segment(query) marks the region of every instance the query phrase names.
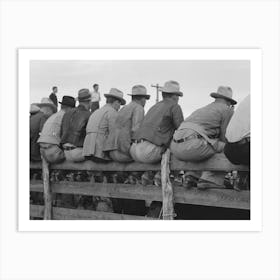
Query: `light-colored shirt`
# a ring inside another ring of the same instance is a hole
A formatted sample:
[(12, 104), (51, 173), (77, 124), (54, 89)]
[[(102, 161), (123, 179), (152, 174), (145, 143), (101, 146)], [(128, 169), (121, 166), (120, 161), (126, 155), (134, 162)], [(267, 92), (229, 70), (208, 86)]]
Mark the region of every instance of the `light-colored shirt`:
[(60, 111), (50, 116), (45, 123), (42, 130), (40, 134), (40, 136), (37, 142), (39, 143), (43, 143), (54, 144), (59, 145), (61, 140), (61, 129), (62, 119), (65, 113), (65, 111), (64, 110), (60, 110)]
[(243, 138), (250, 137), (250, 95), (248, 95), (239, 105), (236, 110), (231, 120), (230, 121), (226, 131), (226, 139), (231, 143), (237, 142), (243, 139)]
[(100, 95), (100, 93), (95, 91), (93, 91), (89, 94), (91, 94), (91, 102), (99, 102), (101, 100)]

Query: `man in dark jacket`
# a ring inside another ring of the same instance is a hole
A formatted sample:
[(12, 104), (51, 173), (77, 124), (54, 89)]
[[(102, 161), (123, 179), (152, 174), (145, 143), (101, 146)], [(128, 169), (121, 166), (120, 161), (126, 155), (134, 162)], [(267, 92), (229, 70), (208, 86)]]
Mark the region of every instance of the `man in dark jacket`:
[(49, 95), (49, 99), (53, 102), (56, 107), (58, 107), (58, 102), (56, 94), (58, 90), (56, 86), (52, 87), (52, 93)]
[(40, 111), (30, 116), (30, 160), (33, 161), (40, 161), (41, 159), (40, 148), (39, 143), (37, 143), (40, 133), (42, 130), (44, 124), (48, 118), (50, 116), (57, 111), (55, 106), (49, 98), (43, 98), (41, 102), (42, 103), (34, 104), (35, 105), (40, 108)]
[(85, 161), (85, 159), (82, 153), (83, 151), (83, 147), (84, 139), (86, 135), (86, 128), (88, 120), (91, 114), (89, 110), (90, 110), (90, 105), (91, 97), (90, 93), (88, 89), (82, 89), (78, 92), (78, 96), (79, 106), (65, 113), (62, 120), (61, 143), (63, 147), (66, 160), (77, 162)]
[(184, 119), (181, 107), (178, 104), (179, 96), (184, 96), (180, 89), (179, 83), (175, 81), (167, 81), (161, 89), (163, 100), (154, 105), (146, 114), (142, 123), (138, 130), (135, 133), (133, 139), (133, 143), (130, 150), (130, 154), (135, 161), (146, 163), (155, 163), (160, 161), (162, 155), (169, 146), (171, 140), (174, 132), (179, 126)]

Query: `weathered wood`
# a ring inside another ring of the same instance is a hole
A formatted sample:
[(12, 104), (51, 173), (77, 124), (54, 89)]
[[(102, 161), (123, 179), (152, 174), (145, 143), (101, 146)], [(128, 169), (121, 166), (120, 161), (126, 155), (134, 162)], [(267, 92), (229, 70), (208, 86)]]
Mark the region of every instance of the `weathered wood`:
[[(52, 212), (53, 210), (53, 219), (56, 220), (149, 220), (152, 218), (148, 218), (144, 216), (129, 215), (106, 212), (86, 210), (62, 208), (57, 207), (53, 207)], [(44, 214), (44, 206), (36, 205), (30, 205), (30, 215), (31, 217), (42, 218)]]
[(170, 175), (169, 163), (170, 157), (170, 151), (168, 148), (165, 153), (162, 155), (161, 166), (161, 177), (163, 204), (162, 202), (163, 215), (163, 219), (166, 220), (173, 220), (174, 216), (173, 195), (173, 190), (169, 175)]
[[(73, 170), (103, 171), (145, 171), (150, 170), (155, 171), (159, 171), (161, 167), (160, 164), (147, 164), (134, 162), (130, 163), (119, 163), (115, 162), (105, 163), (95, 163), (91, 161), (87, 161), (80, 163), (72, 163), (66, 161), (60, 164), (51, 164), (50, 169)], [(170, 170), (195, 170), (202, 171), (200, 170), (217, 171), (230, 171), (234, 170), (241, 171), (248, 171), (248, 167), (241, 165), (234, 165), (229, 162), (223, 153), (215, 155), (209, 159), (205, 161), (195, 163), (187, 162), (180, 161), (175, 158), (171, 156)], [(41, 169), (41, 162), (30, 162), (30, 169)]]
[[(124, 184), (108, 184), (85, 182), (60, 182), (52, 184), (52, 190), (54, 193), (75, 194), (81, 195), (98, 196), (117, 198), (134, 199), (145, 200), (162, 201), (162, 192), (161, 188), (154, 186), (148, 186)], [(188, 189), (181, 187), (175, 186), (173, 187), (174, 197), (174, 202), (177, 203), (210, 206), (243, 209), (250, 209), (250, 191), (244, 191), (238, 192), (228, 189), (216, 189), (198, 190), (194, 188)], [(35, 181), (31, 181), (30, 187), (30, 191), (42, 192), (43, 188), (42, 181), (37, 180)]]
[(44, 206), (45, 204), (44, 211), (44, 220), (51, 220), (52, 218), (52, 195), (50, 187), (49, 169), (49, 165), (48, 163), (42, 155), (42, 173), (43, 181), (44, 199)]

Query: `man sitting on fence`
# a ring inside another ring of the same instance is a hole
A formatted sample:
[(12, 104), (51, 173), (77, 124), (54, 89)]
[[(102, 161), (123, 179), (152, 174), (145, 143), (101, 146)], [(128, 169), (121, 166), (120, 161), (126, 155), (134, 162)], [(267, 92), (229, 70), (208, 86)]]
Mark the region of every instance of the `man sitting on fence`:
[(121, 105), (124, 105), (126, 102), (121, 91), (113, 87), (108, 94), (103, 94), (106, 98), (106, 104), (101, 108), (93, 112), (90, 117), (86, 129), (86, 135), (83, 147), (83, 155), (87, 158), (92, 160), (96, 162), (107, 162), (111, 160), (106, 152), (103, 151), (108, 136), (114, 128), (116, 117), (117, 119), (117, 113)]
[[(40, 111), (30, 116), (30, 160), (33, 161), (39, 161), (41, 160), (40, 147), (38, 143), (37, 143), (39, 136), (39, 134), (42, 130), (43, 126), (48, 118), (54, 113), (57, 111), (56, 107), (53, 103), (49, 98), (42, 98), (41, 103), (33, 104), (40, 108)], [(33, 108), (35, 108), (34, 105)]]
[(132, 96), (132, 100), (129, 104), (124, 106), (118, 113), (113, 129), (109, 134), (104, 150), (109, 152), (110, 157), (113, 161), (122, 162), (129, 162), (134, 160), (131, 157), (129, 152), (131, 145), (131, 140), (133, 137), (135, 132), (140, 126), (144, 117), (144, 107), (146, 103), (146, 100), (150, 98), (145, 87), (141, 85), (135, 85), (132, 89), (132, 94), (128, 94)]
[[(206, 106), (195, 111), (188, 117), (185, 120), (174, 134), (172, 143), (171, 144), (171, 151), (177, 159), (184, 161), (201, 161), (209, 158), (216, 153), (222, 152), (225, 144), (225, 136), (226, 128), (233, 114), (233, 105), (237, 103), (236, 101), (232, 99), (232, 91), (230, 87), (220, 86), (216, 92), (209, 95), (215, 99), (215, 101)], [(223, 172), (213, 174), (213, 172), (208, 171), (204, 171), (201, 176), (201, 172), (189, 172), (195, 183), (200, 177), (197, 187), (203, 189), (210, 186), (213, 187), (222, 187), (224, 183), (224, 179), (225, 173)]]
[(236, 110), (231, 120), (230, 121), (226, 131), (226, 135), (227, 142), (224, 149), (224, 152), (227, 158), (234, 164), (241, 164), (250, 165), (250, 95), (248, 95), (240, 104)]
[(62, 102), (58, 102), (61, 104), (61, 110), (50, 117), (48, 119), (45, 123), (42, 130), (40, 134), (40, 138), (38, 139), (38, 143), (40, 143), (40, 150), (42, 155), (48, 162), (53, 163), (57, 163), (63, 161), (65, 158), (63, 150), (60, 148), (61, 140), (60, 138), (61, 134), (61, 126), (63, 115), (71, 109), (75, 107), (75, 99), (70, 96), (63, 96)]
[(81, 89), (78, 93), (78, 98), (79, 103), (78, 107), (72, 109), (64, 114), (62, 121), (61, 132), (61, 143), (62, 143), (66, 160), (76, 162), (80, 162), (85, 160), (82, 153), (84, 140), (86, 133), (86, 126), (89, 118), (91, 114), (89, 110), (90, 110), (91, 95), (88, 89)]

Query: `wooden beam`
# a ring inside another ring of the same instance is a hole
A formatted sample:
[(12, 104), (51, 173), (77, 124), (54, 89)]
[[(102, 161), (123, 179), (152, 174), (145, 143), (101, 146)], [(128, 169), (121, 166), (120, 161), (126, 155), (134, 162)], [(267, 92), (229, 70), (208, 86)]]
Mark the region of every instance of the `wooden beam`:
[[(145, 164), (136, 162), (128, 163), (119, 163), (115, 162), (105, 163), (96, 163), (92, 161), (87, 161), (79, 163), (74, 163), (66, 161), (60, 164), (54, 164), (50, 166), (51, 169), (74, 170), (102, 171), (148, 171), (146, 170), (158, 171), (161, 169), (160, 164)], [(247, 166), (239, 165), (234, 165), (229, 162), (223, 153), (215, 155), (206, 161), (194, 163), (180, 161), (175, 158), (171, 156), (170, 170), (195, 170), (202, 171), (200, 170), (217, 171), (230, 171), (234, 170), (241, 171), (247, 171), (249, 170)], [(30, 169), (41, 169), (41, 162), (30, 162)]]
[[(124, 184), (108, 184), (85, 182), (61, 182), (52, 184), (52, 191), (55, 193), (78, 194), (80, 195), (99, 196), (117, 198), (162, 201), (162, 192), (161, 188), (154, 186), (148, 186)], [(210, 206), (250, 210), (250, 191), (242, 191), (238, 192), (234, 190), (226, 189), (217, 189), (197, 190), (196, 188), (188, 189), (177, 186), (173, 186), (174, 198), (174, 202), (177, 203)], [(30, 191), (42, 192), (43, 188), (42, 181), (37, 180), (35, 181), (31, 181), (30, 187)]]
[(42, 171), (43, 183), (44, 201), (44, 206), (45, 204), (44, 211), (44, 220), (51, 220), (52, 218), (52, 195), (50, 187), (49, 169), (49, 165), (45, 158), (42, 155)]
[(162, 193), (163, 201), (162, 205), (163, 217), (164, 220), (173, 220), (174, 216), (173, 195), (173, 190), (169, 175), (170, 175), (169, 163), (170, 157), (170, 151), (168, 148), (164, 154), (163, 153), (161, 164), (161, 173)]
[[(53, 219), (56, 220), (151, 220), (151, 218), (148, 218), (144, 216), (139, 216), (120, 214), (106, 212), (87, 210), (73, 209), (53, 207), (52, 212), (53, 210)], [(30, 216), (33, 217), (42, 218), (43, 216), (44, 210), (44, 206), (36, 205), (30, 205)]]

